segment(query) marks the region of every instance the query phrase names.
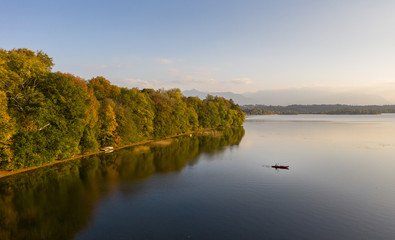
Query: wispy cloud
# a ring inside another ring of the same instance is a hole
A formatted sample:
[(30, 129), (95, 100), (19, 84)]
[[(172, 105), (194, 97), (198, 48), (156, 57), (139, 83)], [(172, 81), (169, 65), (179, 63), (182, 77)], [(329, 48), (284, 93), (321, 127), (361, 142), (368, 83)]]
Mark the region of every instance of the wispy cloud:
[(190, 71), (186, 72), (180, 69), (176, 68), (170, 68), (172, 69), (167, 69), (164, 73), (170, 76), (171, 76), (173, 84), (182, 85), (193, 87), (195, 87), (203, 85), (214, 85), (219, 83), (219, 82), (216, 78), (212, 76), (212, 72), (214, 71), (218, 71), (221, 69), (215, 68), (202, 68), (194, 69), (198, 71)]
[(232, 81), (232, 83), (239, 84), (250, 84), (254, 82), (250, 79), (248, 78), (247, 78), (233, 78)]
[(95, 69), (99, 70), (104, 69), (118, 69), (125, 68), (125, 66), (120, 64), (115, 65), (99, 64), (81, 64), (80, 66), (84, 68), (91, 69)]
[(105, 69), (109, 67), (108, 65), (104, 64), (82, 64), (81, 66), (85, 68), (96, 69)]
[(126, 86), (127, 87), (131, 88), (135, 87), (142, 88), (158, 88), (159, 86), (158, 81), (156, 80), (150, 80), (150, 81), (138, 79), (130, 78), (126, 78), (122, 80), (122, 84)]
[(182, 72), (178, 69), (174, 68), (170, 69), (167, 69), (165, 72), (165, 74), (171, 75), (175, 76), (173, 75), (177, 75), (181, 73)]
[(155, 60), (158, 60), (156, 61), (162, 64), (167, 64), (165, 65), (172, 64), (175, 62), (173, 60), (166, 58), (159, 58)]
[(219, 82), (217, 79), (211, 78), (198, 78), (191, 75), (182, 75), (184, 76), (179, 76), (178, 79), (173, 81), (173, 83), (188, 85), (203, 85), (201, 84), (208, 85), (213, 85), (218, 83)]
[(215, 74), (217, 72), (218, 72), (222, 70), (221, 68), (211, 67), (204, 67), (202, 68), (198, 68), (197, 71), (192, 72), (192, 74), (199, 76), (209, 76)]

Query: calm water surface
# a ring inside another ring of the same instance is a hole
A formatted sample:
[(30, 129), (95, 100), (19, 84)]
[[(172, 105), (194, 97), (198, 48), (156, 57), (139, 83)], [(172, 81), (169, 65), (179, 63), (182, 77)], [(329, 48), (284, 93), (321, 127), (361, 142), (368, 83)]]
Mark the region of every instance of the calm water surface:
[[(395, 114), (380, 115), (338, 116), (333, 115), (257, 116), (248, 117), (243, 128), (235, 128), (198, 136), (186, 136), (168, 141), (125, 149), (65, 163), (31, 172), (0, 179), (0, 239), (395, 239)], [(276, 170), (268, 167), (276, 163), (290, 166), (289, 170)]]

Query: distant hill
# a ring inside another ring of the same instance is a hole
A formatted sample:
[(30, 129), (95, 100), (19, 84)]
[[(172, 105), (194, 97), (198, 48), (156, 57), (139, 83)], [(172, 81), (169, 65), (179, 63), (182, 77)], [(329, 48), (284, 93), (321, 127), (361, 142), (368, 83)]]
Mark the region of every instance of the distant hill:
[(382, 97), (374, 94), (368, 94), (350, 91), (338, 92), (333, 91), (321, 88), (289, 88), (291, 89), (270, 90), (266, 90), (254, 92), (248, 92), (240, 94), (229, 92), (204, 92), (196, 90), (195, 89), (183, 91), (184, 96), (197, 96), (202, 99), (206, 98), (207, 94), (224, 97), (227, 99), (233, 99), (234, 102), (240, 105), (256, 104), (275, 105), (285, 106), (295, 104), (301, 105), (322, 104), (333, 104), (356, 105), (384, 105), (395, 104)]
[(183, 95), (188, 97), (191, 96), (196, 96), (200, 98), (200, 99), (204, 99), (206, 98), (208, 94), (215, 96), (218, 96), (223, 97), (227, 99), (231, 99), (236, 103), (240, 105), (250, 104), (251, 103), (255, 102), (255, 100), (253, 99), (251, 99), (240, 94), (229, 92), (202, 92), (195, 89), (191, 90), (188, 90), (182, 91)]

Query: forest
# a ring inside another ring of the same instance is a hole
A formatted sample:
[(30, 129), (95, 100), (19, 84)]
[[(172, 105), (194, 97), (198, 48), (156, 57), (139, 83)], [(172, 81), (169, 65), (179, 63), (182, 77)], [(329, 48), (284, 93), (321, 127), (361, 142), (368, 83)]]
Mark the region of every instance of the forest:
[(52, 68), (54, 64), (52, 59), (42, 51), (34, 51), (27, 49), (16, 49), (8, 50), (0, 49), (0, 169), (11, 170), (41, 165), (63, 159), (67, 159), (76, 155), (96, 152), (102, 147), (110, 146), (119, 147), (151, 139), (157, 139), (209, 128), (240, 126), (244, 121), (245, 117), (239, 106), (231, 100), (209, 95), (203, 100), (196, 97), (184, 97), (179, 89), (160, 90), (117, 87), (105, 78), (100, 76), (87, 80), (69, 73), (53, 72)]
[(362, 106), (354, 105), (332, 104), (301, 105), (295, 105), (282, 106), (254, 105), (245, 105), (241, 106), (242, 111), (247, 115), (260, 115), (283, 114), (372, 114), (391, 113), (395, 113), (395, 105), (370, 105)]

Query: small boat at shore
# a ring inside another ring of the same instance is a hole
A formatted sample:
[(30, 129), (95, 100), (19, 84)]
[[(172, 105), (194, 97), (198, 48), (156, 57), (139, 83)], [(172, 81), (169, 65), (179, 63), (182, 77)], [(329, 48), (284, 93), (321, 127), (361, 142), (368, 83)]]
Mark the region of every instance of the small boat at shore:
[(104, 147), (99, 150), (107, 152), (111, 151), (112, 152), (114, 148), (112, 147)]
[(281, 169), (289, 169), (289, 166), (274, 165), (273, 165), (272, 168)]

